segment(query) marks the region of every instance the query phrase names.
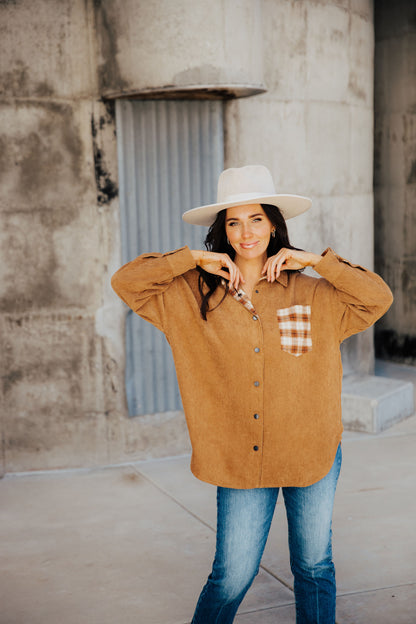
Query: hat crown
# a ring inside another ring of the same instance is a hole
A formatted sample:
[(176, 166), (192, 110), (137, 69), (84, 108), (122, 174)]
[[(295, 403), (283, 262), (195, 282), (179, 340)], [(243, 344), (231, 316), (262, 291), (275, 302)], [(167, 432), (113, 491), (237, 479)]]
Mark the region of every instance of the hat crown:
[(272, 177), (268, 169), (262, 165), (250, 165), (237, 168), (230, 168), (223, 171), (220, 176), (218, 181), (217, 198), (217, 203), (231, 201), (241, 196), (270, 196), (276, 193)]

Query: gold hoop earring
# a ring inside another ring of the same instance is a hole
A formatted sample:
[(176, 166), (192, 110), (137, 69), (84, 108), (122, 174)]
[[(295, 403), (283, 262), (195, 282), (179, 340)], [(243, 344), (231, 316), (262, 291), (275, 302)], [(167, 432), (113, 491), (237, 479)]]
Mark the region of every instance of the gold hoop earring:
[(274, 238), (275, 238), (276, 232), (276, 231), (274, 228), (271, 232), (271, 236)]

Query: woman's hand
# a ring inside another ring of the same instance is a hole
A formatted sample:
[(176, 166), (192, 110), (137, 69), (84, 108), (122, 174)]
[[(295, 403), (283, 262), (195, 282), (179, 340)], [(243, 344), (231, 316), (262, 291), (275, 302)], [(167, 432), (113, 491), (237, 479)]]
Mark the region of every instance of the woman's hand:
[(227, 254), (205, 251), (195, 250), (191, 250), (191, 252), (197, 265), (208, 272), (222, 277), (228, 281), (231, 288), (233, 286), (237, 289), (240, 283), (244, 283), (244, 279), (239, 269)]
[(282, 248), (277, 254), (268, 258), (262, 270), (262, 275), (267, 274), (267, 280), (272, 283), (277, 278), (278, 278), (282, 270), (297, 270), (309, 266), (314, 267), (322, 258), (322, 256), (309, 252), (291, 249)]

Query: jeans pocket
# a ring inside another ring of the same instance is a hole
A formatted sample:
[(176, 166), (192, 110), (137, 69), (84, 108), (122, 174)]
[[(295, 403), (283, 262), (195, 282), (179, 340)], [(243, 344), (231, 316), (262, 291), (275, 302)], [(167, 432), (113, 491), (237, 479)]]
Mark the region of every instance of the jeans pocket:
[(294, 305), (287, 308), (277, 309), (277, 317), (280, 333), (281, 349), (286, 352), (297, 357), (312, 350), (311, 321), (311, 305)]

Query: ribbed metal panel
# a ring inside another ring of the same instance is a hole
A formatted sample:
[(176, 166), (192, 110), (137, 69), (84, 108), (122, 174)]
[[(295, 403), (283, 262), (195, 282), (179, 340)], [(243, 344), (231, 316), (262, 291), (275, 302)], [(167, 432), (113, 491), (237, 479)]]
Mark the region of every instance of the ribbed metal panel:
[[(193, 207), (215, 201), (217, 178), (223, 167), (223, 105), (221, 101), (140, 101), (118, 100), (116, 106), (123, 262), (127, 262), (140, 254), (153, 251), (169, 251), (187, 244), (191, 248), (201, 248), (207, 229), (183, 223), (181, 217), (183, 212)], [(130, 416), (182, 409), (171, 352), (164, 335), (129, 310), (126, 321), (126, 389)]]

